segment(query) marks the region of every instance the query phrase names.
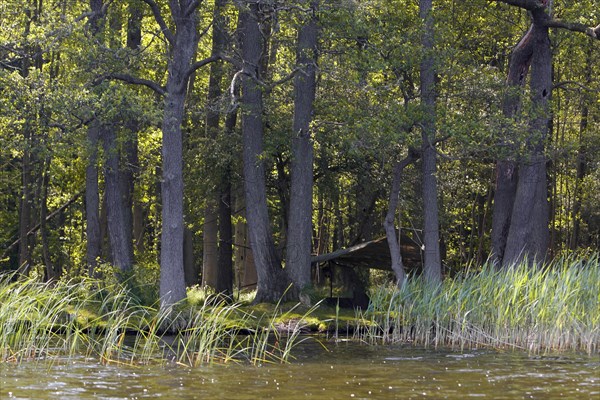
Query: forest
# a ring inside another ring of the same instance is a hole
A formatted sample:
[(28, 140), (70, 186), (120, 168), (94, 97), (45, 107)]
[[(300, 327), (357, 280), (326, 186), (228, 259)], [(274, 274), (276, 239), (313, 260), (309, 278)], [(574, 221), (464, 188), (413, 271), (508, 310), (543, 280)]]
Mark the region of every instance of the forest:
[[(417, 274), (431, 284), (487, 263), (499, 270), (523, 262), (531, 266), (575, 254), (592, 255), (600, 246), (600, 11), (595, 0), (203, 0), (2, 0), (0, 10), (0, 270), (49, 282), (86, 277), (135, 282), (143, 298), (169, 306), (187, 297), (186, 289), (198, 285), (229, 296), (245, 288), (256, 288), (255, 302), (276, 302), (284, 296), (305, 301), (327, 280), (365, 286), (392, 281), (401, 286)], [(353, 265), (327, 272), (314, 258), (385, 237), (390, 258), (382, 273)], [(400, 249), (406, 247), (418, 256), (411, 262)]]

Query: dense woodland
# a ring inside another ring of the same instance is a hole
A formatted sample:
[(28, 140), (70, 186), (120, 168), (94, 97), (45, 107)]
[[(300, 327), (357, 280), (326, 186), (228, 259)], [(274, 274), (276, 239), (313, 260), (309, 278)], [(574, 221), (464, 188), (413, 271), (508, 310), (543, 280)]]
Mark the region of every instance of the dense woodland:
[(317, 278), (310, 257), (388, 235), (394, 279), (401, 285), (408, 271), (399, 252), (398, 236), (421, 248), (423, 277), (432, 284), (469, 265), (493, 262), (500, 268), (521, 260), (542, 261), (574, 251), (597, 251), (600, 246), (600, 12), (596, 1), (536, 0), (203, 0), (2, 0), (0, 10), (0, 268), (52, 280), (81, 276), (130, 278), (155, 289), (165, 305), (184, 299), (187, 286), (202, 284), (229, 295), (235, 287), (257, 284), (257, 301), (278, 300), (292, 282), (291, 297), (300, 297)]

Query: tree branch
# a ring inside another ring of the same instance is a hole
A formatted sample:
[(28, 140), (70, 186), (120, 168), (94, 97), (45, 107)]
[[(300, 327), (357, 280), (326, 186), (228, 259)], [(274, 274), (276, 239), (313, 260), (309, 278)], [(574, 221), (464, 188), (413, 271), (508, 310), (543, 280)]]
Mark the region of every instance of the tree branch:
[(590, 27), (580, 23), (570, 22), (557, 19), (548, 19), (544, 25), (548, 27), (565, 29), (571, 31), (584, 33), (594, 39), (600, 40), (600, 25), (595, 27)]
[(193, 0), (187, 8), (184, 13), (184, 17), (189, 17), (199, 6), (202, 2), (202, 0)]
[(153, 90), (157, 93), (161, 95), (166, 95), (166, 90), (164, 87), (153, 81), (136, 77), (126, 74), (113, 73), (104, 75), (94, 80), (93, 84), (97, 85), (106, 80), (119, 80), (128, 83), (132, 84), (145, 86)]
[(499, 2), (522, 8), (528, 10), (533, 11), (533, 10), (546, 8), (548, 0), (487, 0), (492, 1)]
[(185, 77), (185, 81), (197, 70), (202, 67), (212, 62), (218, 61), (222, 59), (223, 58), (219, 55), (215, 55), (202, 60), (196, 62), (191, 65), (187, 72)]
[(600, 92), (600, 90), (589, 87), (579, 82), (575, 81), (563, 81), (558, 83), (553, 86), (553, 90), (556, 89), (563, 89), (567, 90), (566, 86), (569, 85), (573, 85), (577, 86), (582, 89), (590, 92), (594, 92), (596, 93)]
[(153, 13), (155, 19), (162, 31), (170, 45), (173, 46), (175, 42), (175, 37), (172, 31), (168, 27), (162, 15), (159, 7), (157, 3), (153, 0), (141, 0), (149, 5)]

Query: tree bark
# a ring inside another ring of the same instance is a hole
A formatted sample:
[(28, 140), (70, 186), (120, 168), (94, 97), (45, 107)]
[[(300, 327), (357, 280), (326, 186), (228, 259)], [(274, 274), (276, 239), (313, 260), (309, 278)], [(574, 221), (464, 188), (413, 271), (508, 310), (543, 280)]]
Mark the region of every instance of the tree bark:
[[(203, 230), (203, 272), (202, 277), (203, 285), (216, 289), (218, 285), (218, 238), (219, 194), (213, 192), (209, 197), (204, 213), (205, 219)], [(214, 140), (218, 137), (220, 130), (221, 113), (219, 109), (218, 102), (222, 93), (221, 89), (224, 73), (222, 64), (216, 62), (211, 64), (210, 69), (206, 114), (206, 136)], [(223, 12), (226, 2), (225, 0), (215, 0), (213, 15), (212, 48), (211, 53), (214, 57), (223, 52), (228, 40)]]
[(214, 201), (214, 193), (211, 193), (211, 195), (207, 200), (207, 204), (204, 210), (203, 237), (203, 251), (202, 255), (203, 259), (202, 268), (202, 285), (216, 290), (217, 283), (218, 265), (218, 213), (217, 206)]
[(551, 117), (550, 104), (552, 85), (552, 57), (548, 29), (542, 22), (547, 15), (543, 10), (533, 10), (532, 42), (533, 52), (532, 56), (530, 86), (532, 107), (526, 147), (528, 153), (519, 166), (519, 178), (503, 262), (505, 266), (520, 262), (526, 258), (531, 262), (541, 262), (545, 258), (549, 242), (549, 210), (547, 186), (545, 146), (549, 123)]
[(172, 38), (168, 64), (168, 71), (162, 128), (162, 183), (161, 187), (162, 211), (160, 293), (162, 307), (170, 306), (186, 297), (183, 260), (184, 221), (183, 216), (183, 161), (182, 130), (188, 81), (198, 42), (198, 33), (196, 27), (198, 20), (196, 10), (187, 10), (192, 6), (193, 0), (175, 2), (171, 1), (171, 12), (177, 32)]
[(420, 16), (424, 21), (424, 28), (421, 39), (424, 53), (420, 65), (420, 76), (421, 98), (424, 115), (422, 125), (422, 137), (423, 147), (422, 158), (423, 180), (422, 184), (424, 208), (424, 272), (425, 280), (431, 284), (438, 284), (442, 278), (442, 272), (439, 239), (438, 196), (436, 172), (436, 152), (435, 148), (436, 124), (436, 101), (434, 43), (434, 22), (432, 12), (432, 0), (419, 0), (419, 7)]
[(20, 274), (27, 274), (31, 265), (31, 256), (30, 241), (28, 235), (30, 229), (32, 214), (32, 205), (33, 201), (32, 190), (33, 181), (32, 172), (32, 141), (31, 137), (33, 134), (31, 131), (30, 123), (26, 121), (24, 129), (24, 152), (22, 160), (21, 183), (21, 194), (19, 216), (19, 262), (18, 266)]
[[(217, 285), (216, 289), (218, 293), (222, 293), (229, 297), (233, 297), (233, 283), (234, 279), (233, 270), (233, 236), (232, 213), (232, 185), (231, 181), (232, 177), (232, 166), (227, 163), (220, 177), (220, 199), (218, 208), (219, 212), (219, 243)], [(225, 124), (225, 132), (226, 138), (231, 138), (235, 130), (237, 122), (237, 110), (235, 109), (226, 115)]]
[(217, 279), (216, 292), (223, 294), (229, 297), (233, 296), (233, 272), (232, 257), (233, 253), (232, 246), (233, 229), (231, 219), (231, 186), (229, 178), (227, 176), (222, 183), (218, 208), (219, 220), (219, 237), (218, 258)]
[(513, 126), (517, 119), (521, 106), (522, 89), (525, 84), (533, 52), (532, 29), (529, 29), (512, 51), (506, 83), (506, 90), (503, 100), (503, 115), (505, 119), (499, 138), (499, 144), (502, 157), (496, 164), (496, 184), (495, 189), (491, 239), (493, 262), (498, 266), (502, 265), (508, 232), (510, 227), (513, 207), (516, 193), (518, 178), (518, 160), (510, 157), (515, 151), (515, 134)]
[[(140, 170), (138, 144), (138, 133), (140, 129), (140, 121), (133, 118), (127, 122), (130, 137), (125, 141), (125, 155), (127, 166), (125, 169), (125, 181), (128, 188), (128, 207), (131, 208), (132, 234), (133, 244), (138, 254), (144, 253), (144, 213), (142, 204), (134, 195), (135, 184), (138, 179)], [(143, 15), (142, 5), (140, 0), (129, 0), (129, 16), (127, 26), (127, 48), (133, 51), (139, 51), (141, 44), (141, 26)]]
[[(581, 112), (579, 128), (579, 147), (577, 152), (576, 167), (576, 174), (574, 192), (574, 200), (572, 212), (573, 230), (569, 242), (569, 248), (574, 251), (579, 246), (581, 226), (581, 212), (583, 191), (581, 185), (587, 173), (588, 163), (587, 149), (584, 143), (584, 136), (586, 135), (588, 128), (589, 108), (587, 102), (584, 101), (581, 107)], [(586, 78), (586, 84), (589, 85), (592, 80), (592, 56), (593, 48), (590, 44), (586, 56), (586, 66), (585, 70)]]
[(310, 127), (316, 90), (316, 72), (318, 29), (316, 14), (318, 3), (312, 1), (309, 19), (299, 28), (297, 43), (297, 65), (300, 69), (294, 79), (294, 113), (292, 145), (290, 200), (289, 220), (287, 237), (286, 270), (294, 286), (294, 292), (298, 293), (311, 285), (312, 220), (313, 182), (313, 161), (314, 155)]
[(86, 167), (85, 203), (86, 215), (86, 235), (87, 239), (86, 258), (89, 277), (97, 276), (95, 270), (98, 260), (101, 255), (102, 241), (100, 222), (100, 202), (98, 180), (98, 169), (97, 162), (98, 154), (99, 126), (98, 121), (94, 120), (88, 127), (87, 133), (88, 155), (88, 163)]
[(397, 236), (396, 231), (395, 223), (402, 178), (404, 169), (418, 158), (417, 154), (409, 149), (409, 155), (405, 158), (395, 164), (393, 172), (392, 185), (389, 198), (388, 209), (384, 222), (384, 226), (386, 234), (388, 246), (390, 250), (391, 263), (391, 267), (395, 274), (397, 285), (401, 288), (406, 280), (407, 276), (405, 272), (400, 247), (400, 243), (401, 231)]
[(241, 100), (242, 112), (243, 160), (246, 211), (249, 231), (249, 237), (257, 272), (257, 293), (254, 302), (277, 301), (282, 297), (288, 285), (288, 280), (283, 270), (275, 249), (269, 222), (266, 193), (266, 182), (264, 162), (261, 158), (263, 154), (263, 122), (262, 118), (263, 108), (262, 90), (257, 81), (260, 77), (259, 65), (264, 49), (261, 31), (261, 14), (258, 3), (253, 2), (244, 2), (241, 7), (239, 16), (242, 35), (242, 53), (244, 73), (242, 84), (242, 96)]
[(197, 268), (194, 261), (193, 246), (193, 233), (189, 228), (184, 228), (184, 276), (186, 287), (190, 287), (199, 284), (199, 268)]
[(120, 164), (121, 153), (117, 145), (117, 134), (113, 127), (106, 126), (103, 130), (103, 141), (105, 156), (105, 166), (104, 171), (109, 242), (110, 242), (111, 259), (114, 266), (118, 268), (123, 278), (132, 270), (133, 264), (132, 229), (132, 220), (130, 204), (128, 200), (129, 195), (129, 186), (125, 179), (125, 175)]

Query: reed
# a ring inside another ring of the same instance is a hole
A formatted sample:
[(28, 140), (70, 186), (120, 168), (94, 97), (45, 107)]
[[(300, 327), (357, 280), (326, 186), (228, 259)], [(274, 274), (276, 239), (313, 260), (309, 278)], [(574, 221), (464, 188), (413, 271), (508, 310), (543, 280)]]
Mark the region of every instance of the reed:
[(600, 269), (598, 257), (593, 256), (586, 259), (565, 257), (540, 267), (530, 267), (526, 263), (498, 271), (489, 264), (479, 271), (468, 270), (455, 278), (447, 279), (438, 287), (428, 287), (421, 279), (411, 279), (401, 290), (391, 286), (375, 288), (371, 295), (372, 302), (368, 311), (359, 315), (355, 338), (371, 343), (387, 343), (408, 342), (428, 346), (448, 346), (456, 348), (487, 346), (485, 347), (522, 349), (533, 353), (559, 351), (582, 351), (590, 354), (600, 352)]
[(42, 283), (33, 278), (17, 280), (11, 275), (0, 275), (0, 362), (16, 362), (83, 355), (108, 363), (142, 364), (172, 362), (189, 366), (218, 362), (248, 362), (255, 364), (270, 362), (287, 362), (302, 326), (300, 320), (284, 334), (275, 328), (274, 319), (265, 325), (262, 320), (240, 309), (240, 305), (222, 297), (208, 295), (194, 304), (181, 304), (169, 309), (160, 308), (158, 303), (149, 307), (138, 303), (126, 288), (117, 284), (103, 287), (102, 282), (91, 280), (74, 281), (51, 284)]

